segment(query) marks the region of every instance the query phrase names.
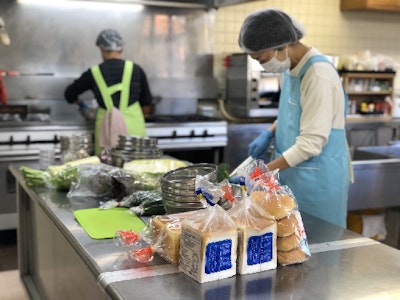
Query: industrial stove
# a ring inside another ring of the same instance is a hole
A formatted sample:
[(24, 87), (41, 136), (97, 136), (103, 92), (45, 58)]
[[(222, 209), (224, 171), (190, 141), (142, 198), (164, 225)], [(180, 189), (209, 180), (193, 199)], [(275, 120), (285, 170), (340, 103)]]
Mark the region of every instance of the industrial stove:
[[(8, 169), (10, 163), (22, 163), (38, 167), (39, 153), (42, 148), (51, 148), (55, 150), (56, 157), (60, 155), (60, 140), (62, 136), (68, 136), (84, 134), (94, 134), (94, 123), (83, 120), (54, 121), (49, 118), (36, 119), (26, 116), (22, 119), (16, 118), (0, 120), (0, 170), (1, 174), (0, 189), (3, 193), (0, 199), (0, 230), (16, 228), (16, 222), (17, 218), (15, 198), (15, 182)], [(163, 150), (164, 154), (195, 163), (205, 162), (218, 164), (222, 162), (223, 150), (227, 143), (227, 122), (221, 119), (198, 115), (156, 115), (146, 119), (146, 130), (148, 136), (157, 138), (159, 148)]]
[(177, 150), (181, 149), (196, 150), (206, 148), (226, 147), (227, 143), (227, 122), (221, 119), (200, 115), (158, 115), (150, 117), (146, 121), (146, 127), (147, 135), (158, 139), (158, 143), (159, 147), (166, 150), (171, 149)]

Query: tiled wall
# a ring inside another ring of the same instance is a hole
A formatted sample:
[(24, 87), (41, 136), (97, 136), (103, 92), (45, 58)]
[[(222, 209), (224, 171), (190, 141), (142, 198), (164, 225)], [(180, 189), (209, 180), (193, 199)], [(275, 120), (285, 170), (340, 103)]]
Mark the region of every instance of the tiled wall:
[[(248, 14), (254, 11), (269, 7), (281, 9), (295, 17), (306, 29), (306, 34), (302, 41), (306, 45), (315, 47), (325, 54), (332, 54), (341, 56), (353, 54), (359, 51), (369, 50), (374, 54), (380, 54), (391, 57), (397, 62), (397, 66), (400, 67), (400, 13), (364, 11), (360, 12), (348, 11), (344, 12), (340, 11), (340, 0), (262, 0), (220, 8), (216, 11), (215, 36), (215, 51), (217, 64), (225, 54), (241, 52), (237, 44), (238, 33), (243, 21)], [(395, 89), (400, 91), (400, 76), (396, 76)], [(224, 71), (216, 65), (216, 73), (221, 75)]]

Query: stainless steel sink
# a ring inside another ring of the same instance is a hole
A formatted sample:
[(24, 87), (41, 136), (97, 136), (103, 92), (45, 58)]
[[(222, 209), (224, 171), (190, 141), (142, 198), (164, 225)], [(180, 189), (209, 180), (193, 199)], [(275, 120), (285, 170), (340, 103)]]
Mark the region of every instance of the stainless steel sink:
[(352, 165), (354, 170), (355, 182), (350, 185), (348, 208), (349, 211), (354, 210), (391, 207), (400, 206), (400, 144), (385, 146), (377, 146), (359, 147), (353, 151), (353, 160)]
[(385, 159), (394, 158), (400, 158), (400, 144), (393, 144), (395, 145), (381, 146), (374, 146), (358, 147), (358, 148), (354, 150), (353, 156), (353, 160)]

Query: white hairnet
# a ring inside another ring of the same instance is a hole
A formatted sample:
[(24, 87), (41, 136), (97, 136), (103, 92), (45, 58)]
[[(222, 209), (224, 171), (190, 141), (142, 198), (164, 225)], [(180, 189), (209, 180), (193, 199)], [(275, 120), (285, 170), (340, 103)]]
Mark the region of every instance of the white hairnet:
[(125, 43), (122, 37), (116, 30), (112, 29), (106, 29), (102, 31), (101, 31), (96, 41), (96, 45), (102, 49), (108, 51), (120, 51), (122, 50)]
[(5, 24), (2, 18), (0, 16), (0, 43), (7, 46), (10, 45), (10, 39), (8, 34), (5, 28)]
[(282, 11), (275, 9), (266, 9), (264, 10), (258, 11), (251, 14), (245, 19), (240, 30), (238, 42), (241, 49), (248, 53), (253, 53), (272, 48), (280, 48), (290, 43), (295, 43), (303, 37), (305, 33), (304, 27), (294, 19)]

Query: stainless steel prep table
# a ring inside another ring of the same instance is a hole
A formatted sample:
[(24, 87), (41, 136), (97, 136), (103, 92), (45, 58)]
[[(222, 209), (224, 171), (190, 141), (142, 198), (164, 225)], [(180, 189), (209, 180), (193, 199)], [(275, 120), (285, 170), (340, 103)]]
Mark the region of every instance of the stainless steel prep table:
[(11, 164), (9, 168), (17, 183), (17, 196), (19, 216), (18, 244), (20, 275), (32, 299), (122, 299), (152, 299), (158, 297), (165, 299), (335, 299), (375, 299), (381, 296), (388, 300), (400, 297), (400, 251), (341, 228), (337, 227), (306, 214), (302, 214), (312, 254), (311, 258), (303, 264), (284, 267), (280, 266), (275, 270), (248, 275), (238, 275), (232, 278), (201, 284), (197, 283), (157, 256), (149, 265), (131, 262), (126, 258), (126, 251), (119, 248), (110, 240), (92, 240), (74, 219), (73, 210), (82, 208), (97, 207), (97, 200), (69, 200), (65, 193), (43, 189), (32, 189), (26, 186), (18, 165)]

